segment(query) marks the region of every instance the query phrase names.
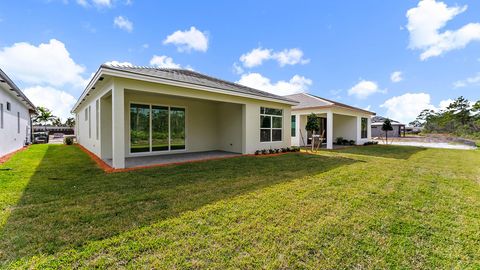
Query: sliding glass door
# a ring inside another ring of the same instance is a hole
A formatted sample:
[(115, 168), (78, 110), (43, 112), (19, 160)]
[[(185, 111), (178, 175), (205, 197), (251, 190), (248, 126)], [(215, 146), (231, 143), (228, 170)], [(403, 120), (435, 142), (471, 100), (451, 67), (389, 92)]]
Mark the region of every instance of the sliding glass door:
[(183, 108), (176, 108), (172, 107), (170, 110), (171, 135), (171, 150), (176, 150), (185, 149), (185, 109)]
[(161, 106), (152, 106), (152, 151), (165, 151), (169, 150), (169, 108)]
[(146, 152), (150, 152), (150, 106), (148, 105), (132, 104), (130, 108), (130, 124), (131, 134), (130, 138), (131, 144), (131, 153)]
[(130, 141), (131, 145), (130, 149), (130, 153), (154, 152), (186, 149), (185, 144), (185, 108), (152, 105), (130, 104)]

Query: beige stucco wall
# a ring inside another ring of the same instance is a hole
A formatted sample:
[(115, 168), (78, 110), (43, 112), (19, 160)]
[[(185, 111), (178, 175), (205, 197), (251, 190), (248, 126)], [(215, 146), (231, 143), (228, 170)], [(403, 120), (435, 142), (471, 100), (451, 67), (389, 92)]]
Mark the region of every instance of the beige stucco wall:
[[(221, 150), (244, 153), (252, 153), (260, 149), (280, 148), (290, 146), (290, 105), (279, 103), (198, 90), (124, 78), (116, 78), (112, 79), (106, 79), (102, 86), (91, 92), (85, 101), (77, 108), (76, 113), (79, 120), (77, 126), (77, 135), (79, 135), (79, 143), (97, 155), (101, 156), (101, 149), (107, 149), (100, 146), (100, 140), (95, 139), (95, 100), (111, 93), (111, 88), (124, 94), (124, 135), (124, 148), (126, 156), (130, 156), (129, 145), (130, 138), (129, 129), (129, 109), (130, 103), (141, 103), (186, 107), (186, 152), (190, 152), (214, 150)], [(283, 122), (282, 142), (260, 142), (260, 110), (261, 106), (282, 109), (284, 113)], [(91, 120), (92, 136), (88, 137), (88, 121), (84, 121), (84, 109), (91, 105)], [(100, 134), (115, 135), (111, 133), (111, 122), (100, 126)], [(104, 117), (100, 107), (101, 118)], [(103, 153), (103, 157), (109, 156)]]
[(333, 138), (335, 142), (337, 137), (343, 137), (343, 139), (350, 140), (357, 140), (357, 127), (356, 123), (357, 121), (356, 117), (336, 114), (334, 114), (333, 117)]

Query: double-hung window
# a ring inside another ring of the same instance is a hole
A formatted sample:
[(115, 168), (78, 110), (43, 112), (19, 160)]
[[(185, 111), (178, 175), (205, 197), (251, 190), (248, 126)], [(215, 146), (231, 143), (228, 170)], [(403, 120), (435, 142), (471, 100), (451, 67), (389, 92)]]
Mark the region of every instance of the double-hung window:
[(282, 141), (283, 112), (283, 109), (278, 109), (262, 107), (260, 109), (260, 142), (267, 142)]

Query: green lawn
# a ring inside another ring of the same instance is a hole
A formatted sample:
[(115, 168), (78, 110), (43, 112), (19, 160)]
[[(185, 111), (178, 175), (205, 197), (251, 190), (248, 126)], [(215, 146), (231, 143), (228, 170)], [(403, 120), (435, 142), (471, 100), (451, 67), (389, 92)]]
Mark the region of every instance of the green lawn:
[(165, 269), (200, 268), (232, 269), (325, 268), (480, 268), (480, 151), (441, 150), (394, 146), (374, 146), (347, 148), (340, 151), (323, 151), (316, 155), (297, 153), (271, 157), (243, 157), (105, 175), (78, 147), (58, 145), (35, 145), (0, 166), (0, 267), (13, 268), (139, 268), (161, 268)]

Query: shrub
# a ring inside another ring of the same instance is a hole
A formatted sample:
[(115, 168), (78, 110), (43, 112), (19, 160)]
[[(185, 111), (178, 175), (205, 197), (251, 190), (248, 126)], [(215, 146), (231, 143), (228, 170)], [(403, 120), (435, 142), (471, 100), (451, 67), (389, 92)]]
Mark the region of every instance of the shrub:
[(65, 137), (64, 140), (64, 144), (67, 145), (73, 145), (74, 141), (72, 137)]
[(275, 153), (279, 153), (280, 151), (280, 149), (275, 149)]
[(286, 150), (286, 152), (291, 152), (291, 148), (287, 147)]
[(337, 137), (336, 140), (336, 144), (341, 145), (343, 141), (343, 137)]
[(355, 140), (350, 140), (349, 143), (351, 145), (355, 145)]
[(284, 153), (288, 152), (287, 151), (287, 149), (285, 148), (281, 148), (281, 152)]
[(256, 150), (255, 153), (255, 155), (258, 155), (262, 152), (260, 150)]
[(370, 145), (377, 145), (378, 143), (378, 141), (369, 141), (364, 143), (365, 146)]
[(269, 152), (265, 149), (264, 149), (260, 151), (262, 152), (261, 153), (264, 155), (268, 153)]
[(268, 150), (269, 154), (273, 154), (276, 152), (272, 149), (270, 149)]
[(342, 140), (342, 145), (346, 145), (349, 144), (349, 141), (345, 139)]

